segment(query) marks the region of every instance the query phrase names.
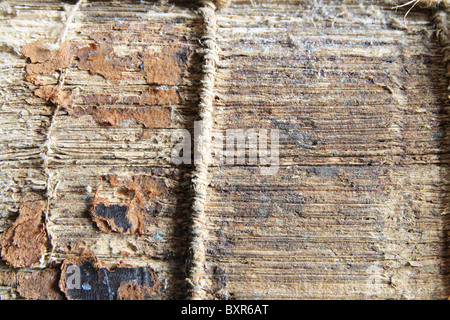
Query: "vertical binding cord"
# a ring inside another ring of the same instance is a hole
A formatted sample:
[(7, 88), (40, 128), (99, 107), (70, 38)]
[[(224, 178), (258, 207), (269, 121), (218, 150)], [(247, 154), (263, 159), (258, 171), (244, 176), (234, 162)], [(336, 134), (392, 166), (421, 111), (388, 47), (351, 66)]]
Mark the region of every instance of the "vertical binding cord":
[(219, 49), (216, 42), (216, 31), (217, 27), (215, 14), (216, 6), (212, 1), (201, 1), (201, 6), (199, 10), (199, 14), (203, 20), (203, 34), (200, 40), (203, 47), (203, 60), (201, 86), (199, 97), (199, 115), (202, 122), (200, 135), (196, 137), (197, 152), (192, 175), (193, 199), (191, 211), (191, 223), (189, 233), (190, 238), (189, 251), (190, 266), (187, 272), (188, 293), (190, 299), (206, 299), (206, 294), (204, 287), (205, 246), (204, 242), (207, 237), (207, 233), (205, 209), (205, 205), (208, 183), (208, 168), (211, 158), (210, 147), (211, 137), (213, 106), (215, 74), (218, 61), (218, 53)]
[[(449, 40), (450, 35), (448, 23), (448, 15), (447, 11), (441, 10), (437, 10), (434, 14), (432, 18), (435, 27), (436, 33), (436, 37), (442, 49), (444, 57), (443, 62), (446, 69), (446, 73), (445, 74), (450, 82), (450, 38)], [(450, 92), (450, 85), (448, 89)]]
[[(432, 21), (435, 27), (436, 37), (439, 44), (442, 49), (443, 55), (443, 62), (445, 69), (445, 75), (447, 78), (447, 102), (450, 98), (450, 39), (449, 20), (448, 18), (449, 14), (448, 9), (444, 10), (438, 10), (433, 14)], [(448, 229), (450, 221), (448, 217), (444, 215), (444, 226)], [(445, 239), (447, 246), (450, 240), (450, 233), (447, 231)], [(448, 209), (448, 204), (446, 201), (444, 209), (447, 213)], [(447, 194), (448, 188), (446, 185), (444, 190)]]

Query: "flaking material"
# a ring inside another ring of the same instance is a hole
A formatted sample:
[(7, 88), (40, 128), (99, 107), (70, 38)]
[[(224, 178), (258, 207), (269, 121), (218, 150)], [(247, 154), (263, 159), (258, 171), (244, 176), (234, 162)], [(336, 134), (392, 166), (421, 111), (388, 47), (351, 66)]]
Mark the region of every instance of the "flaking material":
[(14, 268), (26, 268), (39, 265), (40, 260), (46, 246), (46, 233), (43, 220), (43, 216), (46, 204), (44, 200), (38, 195), (31, 194), (22, 199), (19, 211), (19, 215), (11, 227), (1, 234), (1, 258)]

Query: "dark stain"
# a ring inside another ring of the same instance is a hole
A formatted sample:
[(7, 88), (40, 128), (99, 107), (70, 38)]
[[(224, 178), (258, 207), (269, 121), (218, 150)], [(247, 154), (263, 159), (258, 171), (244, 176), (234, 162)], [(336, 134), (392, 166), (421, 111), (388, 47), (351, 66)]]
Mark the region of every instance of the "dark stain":
[(174, 52), (174, 56), (178, 59), (180, 65), (186, 65), (187, 63), (191, 52), (188, 46), (180, 46), (179, 50)]
[(178, 85), (183, 83), (184, 73), (187, 68), (187, 61), (190, 54), (190, 50), (188, 46), (180, 43), (176, 43), (162, 48), (161, 52), (152, 52), (148, 50), (143, 53), (144, 72), (146, 80), (148, 84)]
[[(100, 262), (95, 257), (83, 258), (76, 257), (63, 263), (60, 285), (61, 290), (66, 294), (67, 299), (72, 300), (96, 300), (145, 299), (152, 299), (162, 297), (159, 289), (160, 284), (154, 271), (149, 267), (135, 267), (120, 265), (115, 270), (111, 270)], [(68, 286), (73, 275), (72, 269), (76, 269), (80, 278), (77, 286)]]
[(103, 203), (99, 203), (95, 209), (97, 215), (101, 216), (107, 219), (113, 219), (116, 226), (126, 232), (130, 229), (131, 225), (129, 221), (126, 216), (128, 210), (128, 206), (122, 206), (115, 204), (108, 206), (104, 205)]
[(133, 198), (118, 204), (111, 204), (108, 198), (103, 198), (99, 197), (101, 186), (97, 189), (90, 210), (90, 214), (93, 221), (101, 232), (117, 232), (127, 234), (133, 234), (142, 235), (145, 229), (144, 225), (143, 216), (141, 212), (143, 201), (140, 188), (132, 182), (127, 183), (123, 186), (121, 186), (119, 181), (115, 181), (115, 186), (121, 188), (121, 192), (133, 192)]
[(307, 172), (319, 177), (327, 177), (331, 178), (333, 177), (337, 177), (339, 173), (339, 171), (337, 167), (328, 167), (325, 166), (321, 167), (315, 167), (307, 168), (306, 170)]
[(229, 299), (229, 295), (227, 291), (226, 290), (228, 279), (226, 270), (223, 267), (219, 266), (215, 266), (213, 270), (213, 288), (212, 286), (213, 293), (216, 299), (223, 300), (227, 300)]
[(312, 150), (319, 142), (315, 139), (308, 133), (304, 130), (299, 130), (296, 125), (289, 122), (284, 122), (274, 119), (271, 122), (273, 128), (276, 128), (280, 130), (280, 140), (281, 138), (280, 144), (293, 144), (297, 149), (306, 150)]

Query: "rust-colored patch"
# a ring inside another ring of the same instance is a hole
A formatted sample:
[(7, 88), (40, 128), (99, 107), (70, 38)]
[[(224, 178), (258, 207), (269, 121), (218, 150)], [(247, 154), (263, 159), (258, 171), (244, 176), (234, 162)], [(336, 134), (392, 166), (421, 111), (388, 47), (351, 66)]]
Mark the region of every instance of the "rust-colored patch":
[(35, 95), (45, 100), (64, 107), (69, 107), (72, 105), (73, 97), (73, 93), (68, 94), (62, 90), (59, 86), (46, 84), (46, 80), (42, 79), (39, 75), (51, 75), (56, 71), (62, 71), (70, 66), (73, 60), (76, 49), (76, 44), (69, 42), (64, 42), (59, 46), (55, 45), (54, 41), (46, 40), (39, 40), (30, 43), (22, 47), (22, 52), (31, 62), (26, 67), (26, 73), (29, 75), (25, 78), (27, 82), (40, 86), (34, 92)]
[[(88, 71), (94, 75), (100, 75), (107, 79), (117, 80), (127, 77), (134, 77), (138, 74), (143, 75), (149, 84), (174, 85), (182, 83), (183, 75), (187, 67), (187, 63), (190, 53), (189, 46), (179, 43), (168, 45), (159, 52), (151, 52), (147, 50), (130, 54), (122, 57), (116, 54), (112, 45), (103, 43), (99, 44), (92, 43), (87, 46), (82, 46), (75, 42), (64, 42), (58, 48), (51, 40), (38, 40), (25, 45), (22, 49), (22, 53), (31, 61), (26, 68), (28, 76), (25, 81), (40, 86), (34, 92), (36, 96), (66, 108), (71, 116), (92, 115), (95, 121), (106, 126), (116, 126), (133, 121), (147, 128), (160, 128), (170, 126), (172, 121), (170, 108), (154, 108), (158, 106), (168, 106), (180, 104), (180, 94), (175, 90), (150, 88), (138, 95), (130, 95), (121, 97), (104, 94), (90, 94), (81, 96), (83, 103), (91, 106), (72, 108), (74, 93), (67, 93), (58, 86), (49, 84), (38, 75), (50, 75), (56, 71), (60, 71), (71, 66)], [(141, 107), (123, 108), (113, 108), (109, 106), (121, 102), (128, 105), (138, 105)], [(134, 71), (134, 75), (124, 75), (124, 71)]]
[[(130, 121), (134, 121), (142, 125), (147, 128), (157, 128), (170, 126), (172, 121), (171, 116), (171, 111), (167, 108), (157, 108), (154, 106), (167, 106), (180, 103), (180, 98), (178, 92), (172, 89), (160, 90), (150, 88), (138, 96), (126, 96), (121, 98), (118, 96), (111, 96), (104, 94), (90, 94), (81, 96), (84, 104), (91, 105), (86, 107), (78, 107), (69, 109), (69, 115), (77, 117), (84, 115), (91, 115), (96, 122), (106, 126), (117, 126)], [(136, 104), (142, 106), (146, 106), (145, 108), (139, 107), (113, 108), (108, 106), (120, 102), (127, 104)]]
[(136, 108), (131, 111), (131, 117), (138, 123), (142, 125), (147, 128), (160, 128), (167, 127), (171, 124), (171, 119), (170, 110), (166, 108), (167, 109), (147, 108)]
[(50, 268), (52, 269), (36, 270), (31, 272), (21, 273), (17, 273), (17, 290), (22, 297), (26, 299), (33, 300), (61, 300), (65, 298), (60, 291), (58, 287), (58, 283), (60, 276), (60, 270), (55, 268)]
[(61, 278), (59, 282), (59, 287), (69, 300), (91, 300), (142, 299), (157, 299), (162, 297), (160, 290), (160, 283), (154, 270), (149, 267), (138, 267), (121, 263), (113, 270), (92, 254), (85, 254), (69, 258), (64, 261), (61, 268)]
[(99, 107), (93, 106), (95, 107), (80, 108), (80, 107), (69, 110), (69, 114), (73, 116), (92, 115), (93, 119), (100, 124), (106, 126), (117, 126), (129, 121), (134, 121), (137, 123), (142, 125), (147, 128), (160, 128), (169, 126), (171, 123), (171, 117), (170, 110), (166, 108), (140, 107), (132, 108), (119, 108)]
[(67, 41), (61, 44), (59, 47), (55, 46), (54, 41), (48, 40), (37, 40), (22, 47), (21, 51), (23, 55), (30, 59), (31, 63), (26, 66), (26, 71), (28, 75), (51, 75), (53, 72), (62, 70), (69, 67), (73, 59), (75, 46), (70, 42)]
[(140, 192), (138, 188), (135, 189), (135, 195), (132, 200), (128, 200), (119, 204), (111, 204), (109, 199), (99, 197), (98, 194), (101, 189), (100, 187), (95, 194), (93, 203), (90, 212), (93, 221), (94, 221), (101, 232), (117, 232), (125, 234), (136, 234), (140, 235), (143, 234), (144, 228), (143, 217), (140, 211), (142, 206), (143, 201)]
[(137, 176), (136, 178), (135, 176), (135, 181), (141, 188), (143, 193), (148, 197), (153, 198), (160, 195), (164, 193), (167, 188), (162, 180), (155, 178), (151, 176)]
[(2, 258), (10, 265), (15, 268), (24, 267), (31, 267), (37, 265), (45, 249), (46, 233), (43, 221), (43, 214), (46, 204), (39, 195), (32, 194), (22, 199), (19, 211), (19, 216), (11, 227), (2, 234), (1, 239), (2, 248), (1, 253)]
[(140, 105), (145, 106), (159, 106), (179, 104), (180, 103), (180, 99), (179, 95), (176, 90), (172, 89), (164, 90), (158, 90), (153, 88), (149, 88), (149, 89), (141, 94), (138, 98), (136, 102)]
[(158, 287), (147, 285), (142, 285), (133, 281), (126, 282), (122, 282), (117, 292), (117, 300), (149, 300), (159, 298), (161, 294)]
[(146, 175), (139, 175), (133, 176), (132, 180), (120, 180), (117, 176), (113, 175), (107, 175), (106, 180), (114, 187), (123, 187), (129, 190), (133, 190), (137, 189), (141, 190), (144, 195), (150, 198), (153, 198), (166, 192), (167, 188), (163, 180), (159, 178)]
[(71, 107), (73, 102), (73, 93), (69, 94), (68, 94), (62, 90), (59, 86), (47, 85), (46, 86), (42, 86), (35, 90), (34, 93), (37, 96), (45, 100), (64, 107)]
[(167, 191), (167, 187), (162, 179), (155, 177), (144, 175), (139, 175), (133, 176), (132, 180), (120, 180), (116, 175), (107, 175), (104, 178), (111, 186), (117, 188), (116, 194), (132, 198), (117, 204), (112, 204), (108, 198), (103, 198), (99, 196), (101, 190), (101, 186), (97, 189), (90, 211), (91, 217), (101, 232), (117, 232), (125, 234), (133, 234), (142, 235), (145, 229), (144, 220), (141, 211), (146, 200), (153, 199)]
[(173, 85), (182, 84), (183, 75), (187, 68), (187, 64), (190, 53), (190, 48), (186, 45), (178, 43), (167, 46), (162, 49), (161, 52), (157, 52), (145, 51), (143, 57), (145, 78), (148, 84)]
[(101, 186), (96, 191), (90, 212), (93, 220), (101, 232), (117, 232), (127, 234), (135, 234), (142, 235), (144, 231), (144, 225), (143, 216), (141, 212), (141, 208), (144, 201), (142, 195), (140, 186), (133, 181), (121, 181), (114, 176), (106, 176), (112, 186), (123, 188), (126, 192), (130, 191), (134, 193), (132, 199), (118, 204), (111, 204), (109, 199), (99, 197)]
[(113, 108), (101, 107), (97, 108), (95, 107), (93, 108), (89, 108), (85, 109), (87, 114), (91, 114), (94, 120), (100, 124), (106, 126), (116, 126), (130, 119), (130, 117), (125, 115), (128, 112), (121, 108)]
[(30, 300), (62, 300), (64, 297), (58, 287), (58, 282), (60, 278), (60, 270), (56, 268), (49, 268), (49, 269), (26, 271), (12, 271), (0, 272), (0, 285), (15, 288), (21, 297)]
[(120, 180), (117, 176), (113, 175), (106, 175), (105, 178), (113, 187), (124, 187), (128, 189), (134, 189), (138, 187), (136, 183), (134, 181), (126, 180)]
[(77, 67), (81, 70), (86, 70), (94, 75), (98, 74), (107, 79), (113, 79), (117, 80), (123, 78), (122, 71), (139, 70), (139, 66), (142, 62), (139, 58), (138, 54), (135, 54), (124, 57), (120, 57), (115, 54), (113, 46), (104, 43), (100, 44), (91, 43), (87, 46), (78, 49), (76, 55), (78, 59)]

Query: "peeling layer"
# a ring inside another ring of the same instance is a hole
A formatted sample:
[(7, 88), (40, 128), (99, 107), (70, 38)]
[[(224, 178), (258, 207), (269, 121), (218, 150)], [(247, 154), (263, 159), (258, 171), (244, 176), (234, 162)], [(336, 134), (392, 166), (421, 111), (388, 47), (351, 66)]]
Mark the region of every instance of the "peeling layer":
[(135, 189), (135, 194), (134, 198), (119, 204), (111, 204), (109, 199), (99, 197), (98, 195), (101, 188), (99, 188), (95, 194), (93, 203), (90, 212), (93, 221), (94, 221), (101, 232), (117, 232), (125, 234), (136, 234), (140, 235), (143, 233), (144, 229), (143, 217), (141, 212), (142, 200), (139, 189)]
[(134, 179), (139, 184), (141, 188), (143, 193), (148, 197), (153, 197), (153, 198), (162, 194), (166, 191), (166, 187), (163, 181), (157, 179), (150, 176), (140, 176)]
[(77, 67), (81, 70), (86, 70), (94, 75), (98, 74), (107, 79), (121, 79), (123, 76), (122, 72), (134, 70), (134, 71), (139, 70), (139, 66), (142, 62), (136, 53), (125, 57), (120, 57), (115, 54), (113, 46), (106, 44), (98, 44), (92, 43), (87, 46), (78, 49), (76, 54), (78, 59)]
[(0, 286), (8, 286), (14, 288), (22, 298), (30, 300), (61, 300), (65, 298), (59, 289), (58, 284), (60, 277), (60, 268), (49, 268), (49, 269), (26, 271), (12, 271), (0, 272)]
[(149, 267), (137, 267), (123, 264), (119, 264), (118, 267), (112, 270), (95, 256), (91, 254), (79, 256), (69, 258), (64, 261), (61, 270), (61, 279), (59, 283), (59, 287), (69, 300), (117, 300), (160, 299), (162, 296), (160, 290), (160, 283), (153, 269)]
[[(49, 84), (39, 75), (51, 75), (56, 71), (61, 71), (70, 67), (76, 67), (81, 70), (86, 70), (93, 75), (100, 75), (106, 79), (118, 80), (128, 77), (144, 77), (149, 84), (168, 85), (174, 85), (182, 83), (183, 76), (187, 66), (190, 50), (187, 45), (176, 43), (162, 48), (160, 52), (154, 52), (147, 49), (124, 56), (117, 55), (112, 45), (103, 43), (99, 44), (92, 43), (87, 46), (83, 46), (76, 42), (64, 42), (58, 48), (52, 40), (37, 40), (22, 47), (22, 52), (31, 62), (26, 67), (27, 76), (26, 81), (35, 85), (40, 86), (33, 92), (36, 96), (48, 101), (66, 108), (71, 116), (91, 115), (97, 123), (107, 126), (116, 126), (133, 121), (147, 128), (158, 128), (171, 126), (172, 120), (170, 108), (163, 109), (154, 107), (175, 105), (180, 103), (180, 97), (177, 90), (149, 88), (140, 94), (122, 97), (115, 97), (104, 94), (80, 96), (84, 103), (93, 105), (85, 107), (72, 107), (74, 94), (65, 92), (58, 86)], [(139, 107), (114, 108), (105, 106), (111, 105), (118, 102), (128, 105), (138, 105)], [(123, 73), (128, 71), (133, 71), (132, 75)]]
[(133, 176), (132, 180), (120, 180), (117, 176), (111, 175), (107, 175), (106, 178), (111, 185), (115, 187), (123, 187), (129, 190), (134, 190), (139, 189), (146, 197), (153, 198), (167, 191), (167, 189), (164, 182), (158, 178), (150, 176), (144, 175), (139, 175)]
[(59, 86), (47, 85), (46, 86), (42, 86), (34, 91), (34, 94), (48, 102), (49, 101), (53, 103), (67, 108), (68, 107), (72, 106), (73, 100), (73, 94), (68, 94), (62, 90)]
[(74, 45), (70, 42), (64, 42), (59, 47), (55, 45), (55, 41), (45, 40), (37, 40), (22, 47), (21, 51), (24, 56), (30, 59), (31, 63), (26, 66), (26, 71), (28, 75), (51, 75), (53, 72), (62, 70), (69, 67), (74, 56)]
[(69, 110), (69, 114), (77, 117), (85, 115), (91, 115), (95, 121), (104, 126), (117, 126), (129, 121), (133, 121), (144, 126), (146, 128), (159, 128), (168, 127), (171, 123), (171, 114), (169, 109), (148, 107), (126, 108), (120, 108), (102, 107), (92, 106), (94, 107), (80, 108), (76, 108)]
[[(127, 191), (135, 192), (132, 199), (118, 204), (111, 204), (109, 199), (100, 197), (101, 185), (96, 191), (90, 212), (93, 221), (94, 221), (101, 232), (113, 232), (111, 231), (127, 234), (136, 234), (141, 235), (144, 231), (144, 220), (141, 211), (143, 200), (141, 193), (141, 189), (137, 184), (130, 182), (125, 182), (119, 185)], [(113, 179), (114, 183), (111, 183), (111, 177), (110, 182), (112, 186), (116, 186), (119, 184), (118, 180)]]
[(31, 272), (21, 273), (17, 273), (17, 290), (22, 297), (26, 299), (33, 300), (62, 300), (64, 297), (60, 291), (58, 287), (58, 283), (60, 275), (60, 269), (50, 268), (52, 269), (36, 270)]
[(190, 50), (188, 46), (180, 44), (165, 47), (159, 52), (146, 51), (144, 54), (144, 68), (145, 78), (148, 84), (173, 85), (181, 84), (183, 79), (183, 75), (187, 67), (187, 62), (190, 54)]
[(129, 99), (125, 99), (124, 103), (137, 103), (143, 106), (159, 106), (179, 104), (180, 102), (180, 98), (176, 90), (172, 89), (164, 90), (158, 90), (153, 88), (149, 88), (148, 90), (144, 92), (138, 97), (136, 101), (130, 101)]
[(155, 199), (158, 196), (167, 192), (167, 187), (165, 183), (161, 178), (145, 175), (137, 175), (132, 177), (132, 180), (122, 180), (114, 175), (107, 175), (104, 179), (113, 187), (117, 188), (116, 194), (126, 195), (133, 198), (119, 203), (110, 203), (115, 202), (107, 198), (103, 198), (99, 196), (102, 186), (99, 187), (94, 197), (90, 212), (92, 218), (101, 232), (117, 232), (127, 234), (133, 234), (142, 235), (145, 229), (144, 220), (141, 211), (146, 201)]
[(22, 267), (24, 268), (38, 265), (41, 257), (45, 249), (46, 234), (43, 222), (43, 213), (46, 205), (44, 200), (38, 195), (32, 194), (21, 200), (21, 204), (19, 210), (19, 215), (13, 225), (1, 235), (1, 243), (2, 247), (1, 254), (2, 258), (11, 266), (17, 268)]

